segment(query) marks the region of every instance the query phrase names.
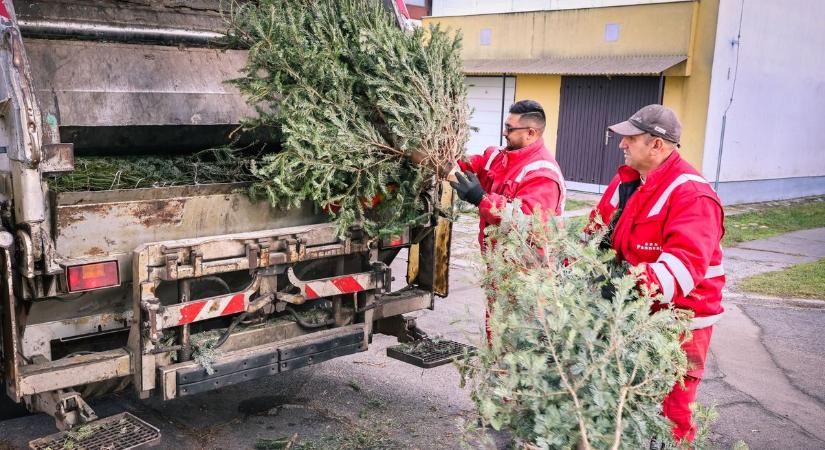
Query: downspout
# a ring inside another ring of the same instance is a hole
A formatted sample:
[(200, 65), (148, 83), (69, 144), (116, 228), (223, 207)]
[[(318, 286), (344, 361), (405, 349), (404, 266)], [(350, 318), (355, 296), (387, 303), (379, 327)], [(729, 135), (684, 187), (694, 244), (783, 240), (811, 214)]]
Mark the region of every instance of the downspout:
[(716, 171), (714, 182), (714, 190), (718, 192), (718, 187), (720, 179), (721, 167), (725, 139), (726, 123), (728, 111), (731, 107), (734, 100), (734, 96), (738, 71), (739, 58), (741, 46), (741, 32), (744, 7), (745, 0), (741, 1), (739, 24), (736, 39), (730, 41), (731, 47), (736, 47), (736, 56), (730, 98), (727, 106), (723, 114), (720, 134), (720, 138)]
[(503, 146), (503, 138), (502, 131), (504, 127), (504, 118), (506, 91), (506, 73), (502, 73), (502, 87), (500, 117), (499, 140), (499, 146)]
[(665, 80), (664, 73), (665, 72), (660, 72), (659, 77), (658, 98), (658, 104), (663, 105), (664, 85)]

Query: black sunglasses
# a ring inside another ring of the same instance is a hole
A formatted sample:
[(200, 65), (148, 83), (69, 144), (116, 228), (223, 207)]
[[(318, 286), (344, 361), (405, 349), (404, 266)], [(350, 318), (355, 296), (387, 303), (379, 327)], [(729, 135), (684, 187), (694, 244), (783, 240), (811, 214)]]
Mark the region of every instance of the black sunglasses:
[(520, 130), (534, 128), (532, 127), (510, 127), (509, 125), (505, 124), (504, 127), (504, 131), (508, 134), (514, 131)]

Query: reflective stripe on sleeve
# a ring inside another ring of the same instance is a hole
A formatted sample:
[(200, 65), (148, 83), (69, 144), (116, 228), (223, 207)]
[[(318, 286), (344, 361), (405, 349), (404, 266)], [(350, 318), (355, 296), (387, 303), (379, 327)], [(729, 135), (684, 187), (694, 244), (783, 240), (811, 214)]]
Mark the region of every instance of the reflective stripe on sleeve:
[(501, 148), (492, 151), (485, 165), (484, 170), (488, 172), (494, 160), (498, 155), (501, 151)]
[(686, 296), (694, 289), (694, 283), (689, 271), (681, 260), (670, 253), (662, 252), (656, 262), (665, 262), (673, 275), (674, 275), (682, 290), (682, 295)]
[(675, 179), (665, 190), (651, 209), (648, 215), (648, 218), (660, 213), (672, 192), (679, 186), (689, 181), (693, 181), (705, 184), (709, 184), (707, 180), (700, 176), (691, 174), (682, 174)]
[(544, 168), (548, 169), (554, 172), (557, 176), (559, 180), (564, 180), (560, 170), (556, 165), (549, 161), (543, 160), (539, 160), (530, 163), (524, 166), (519, 174), (515, 179), (515, 182), (520, 183), (527, 174), (533, 171), (538, 170)]
[(616, 207), (618, 206), (619, 200), (619, 187), (621, 186), (621, 182), (616, 187), (610, 201), (611, 206)]
[(724, 313), (714, 315), (701, 317), (695, 317), (691, 319), (691, 323), (688, 329), (695, 330), (706, 328), (713, 325), (720, 320)]
[(721, 276), (725, 275), (725, 273), (724, 266), (721, 264), (713, 266), (709, 266), (707, 271), (705, 275), (705, 278), (712, 278)]
[(670, 303), (674, 297), (675, 291), (675, 281), (673, 275), (671, 275), (667, 268), (661, 263), (650, 263), (649, 266), (654, 272), (659, 280), (659, 284), (663, 294), (663, 298), (662, 303)]

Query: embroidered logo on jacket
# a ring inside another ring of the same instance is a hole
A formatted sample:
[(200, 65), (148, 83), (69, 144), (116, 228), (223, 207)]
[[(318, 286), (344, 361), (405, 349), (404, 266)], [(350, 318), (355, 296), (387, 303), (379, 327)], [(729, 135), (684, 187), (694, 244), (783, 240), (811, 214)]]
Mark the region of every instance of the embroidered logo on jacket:
[(651, 251), (657, 251), (661, 252), (662, 248), (660, 244), (659, 243), (651, 242), (644, 242), (646, 243), (636, 244), (636, 249), (638, 250)]

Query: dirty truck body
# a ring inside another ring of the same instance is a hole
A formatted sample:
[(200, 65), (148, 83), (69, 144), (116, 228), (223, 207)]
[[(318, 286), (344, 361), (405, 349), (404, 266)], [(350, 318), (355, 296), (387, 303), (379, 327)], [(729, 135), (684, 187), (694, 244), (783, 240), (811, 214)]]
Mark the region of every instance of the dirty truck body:
[[(2, 381), (10, 399), (53, 416), (62, 429), (96, 418), (82, 398), (132, 386), (142, 398), (172, 399), (294, 369), (366, 349), (374, 331), (412, 339), (417, 329), (401, 314), (433, 307), (433, 295), (446, 295), (450, 224), (434, 212), (451, 201), (436, 183), (424, 199), (432, 213), (430, 223), (375, 242), (355, 228), (341, 238), (322, 211), (310, 204), (286, 211), (249, 199), (235, 183), (142, 189), (55, 193), (49, 190), (48, 178), (73, 170), (74, 154), (110, 154), (181, 153), (223, 144), (242, 117), (255, 114), (234, 88), (223, 82), (237, 75), (245, 60), (245, 51), (220, 49), (209, 44), (225, 26), (216, 2), (4, 1), (0, 12), (3, 32), (0, 50), (0, 213), (0, 311), (2, 335)], [(210, 330), (225, 339), (209, 371), (193, 360), (193, 342)], [(410, 249), (406, 288), (392, 293), (390, 264), (402, 249)], [(314, 323), (301, 314), (312, 306), (329, 312)]]

